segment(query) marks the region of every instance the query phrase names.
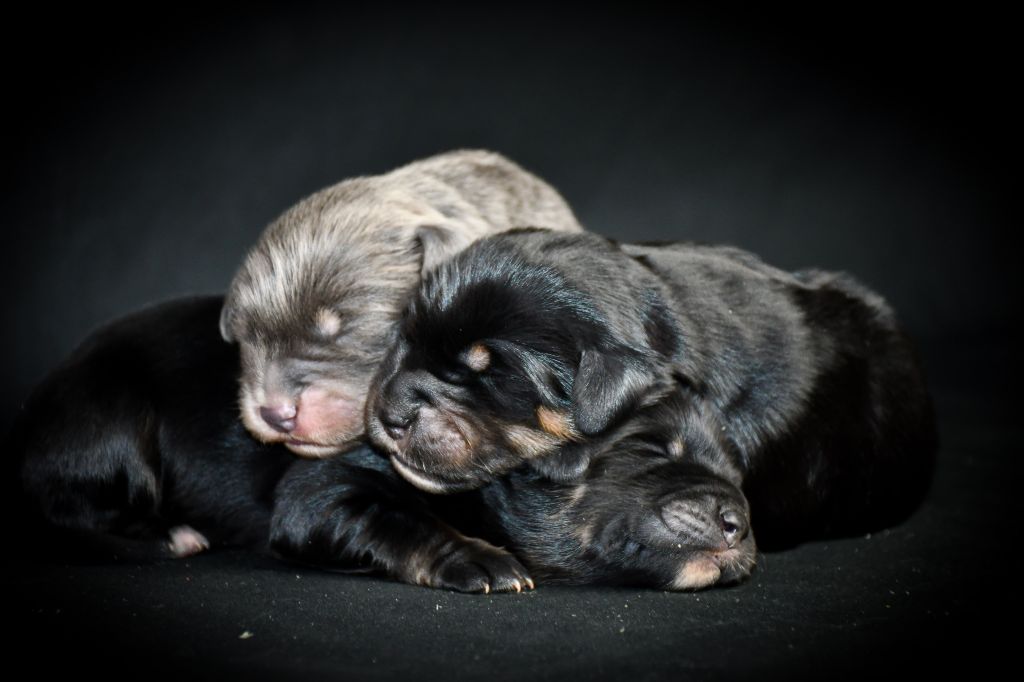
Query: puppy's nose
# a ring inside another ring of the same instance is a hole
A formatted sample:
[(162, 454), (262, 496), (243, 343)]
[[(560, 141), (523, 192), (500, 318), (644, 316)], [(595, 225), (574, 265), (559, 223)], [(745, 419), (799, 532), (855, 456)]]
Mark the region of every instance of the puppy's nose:
[(273, 429), (281, 433), (288, 433), (295, 429), (297, 412), (296, 407), (291, 404), (285, 404), (274, 406), (261, 406), (259, 412), (262, 419)]
[(744, 515), (739, 511), (733, 508), (727, 507), (720, 508), (720, 525), (725, 541), (729, 548), (733, 548), (747, 535), (748, 527)]
[(395, 441), (400, 444), (407, 435), (413, 418), (396, 416), (383, 411), (378, 415), (385, 432)]

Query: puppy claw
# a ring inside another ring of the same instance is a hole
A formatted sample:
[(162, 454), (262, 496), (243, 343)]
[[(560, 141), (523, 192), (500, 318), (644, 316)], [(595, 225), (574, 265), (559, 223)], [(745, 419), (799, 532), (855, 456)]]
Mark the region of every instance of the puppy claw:
[(435, 564), (429, 582), (430, 586), (465, 592), (486, 594), (512, 591), (521, 592), (527, 575), (526, 570), (512, 554), (479, 539), (462, 537), (450, 548), (449, 552)]
[(527, 587), (532, 590), (535, 589), (535, 585), (534, 581), (530, 578), (526, 576), (525, 580)]

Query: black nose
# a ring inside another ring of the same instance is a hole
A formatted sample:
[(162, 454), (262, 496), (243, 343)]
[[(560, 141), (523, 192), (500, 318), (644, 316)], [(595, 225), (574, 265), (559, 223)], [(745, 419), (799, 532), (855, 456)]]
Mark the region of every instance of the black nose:
[(386, 433), (396, 442), (401, 442), (406, 435), (414, 418), (400, 417), (381, 412), (378, 416)]
[(747, 534), (747, 524), (744, 515), (736, 509), (724, 507), (720, 511), (720, 526), (727, 545), (731, 548), (735, 547)]
[(290, 406), (278, 407), (270, 407), (264, 406), (259, 409), (260, 416), (265, 422), (275, 430), (281, 433), (288, 433), (295, 429), (296, 423), (296, 412), (294, 408)]

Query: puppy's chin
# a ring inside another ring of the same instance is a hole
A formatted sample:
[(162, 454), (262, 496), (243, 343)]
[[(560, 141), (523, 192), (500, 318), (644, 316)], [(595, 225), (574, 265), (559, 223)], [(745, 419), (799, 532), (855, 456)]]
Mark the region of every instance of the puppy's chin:
[(321, 429), (314, 431), (306, 436), (307, 432), (298, 430), (291, 434), (284, 434), (280, 440), (290, 450), (296, 454), (305, 458), (320, 459), (332, 456), (348, 450), (357, 445), (363, 434), (362, 423), (351, 423), (339, 424), (335, 430)]
[(390, 458), (391, 463), (396, 472), (417, 488), (432, 494), (447, 494), (471, 490), (482, 485), (483, 481), (478, 482), (473, 480), (463, 479), (455, 481), (445, 479), (422, 470), (403, 459), (400, 455), (392, 454)]
[(682, 562), (674, 579), (664, 586), (667, 590), (684, 591), (700, 590), (715, 585), (726, 585), (738, 583), (748, 578), (756, 565), (756, 552), (752, 540), (741, 547), (723, 551), (697, 551)]
[(284, 443), (287, 448), (294, 453), (304, 458), (311, 459), (324, 459), (340, 453), (344, 448), (340, 446), (332, 445), (327, 445), (298, 441), (285, 441)]
[(243, 422), (252, 436), (261, 442), (269, 444), (282, 444), (294, 453), (304, 458), (321, 459), (341, 453), (357, 443), (362, 434), (361, 424), (357, 424), (352, 428), (341, 431), (329, 432), (322, 431), (309, 436), (299, 433), (281, 433), (269, 428), (260, 418), (247, 409), (242, 414)]

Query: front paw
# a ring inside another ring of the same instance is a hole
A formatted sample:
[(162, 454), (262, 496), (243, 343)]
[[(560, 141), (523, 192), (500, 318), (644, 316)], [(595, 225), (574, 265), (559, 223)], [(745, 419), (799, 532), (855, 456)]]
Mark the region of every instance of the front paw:
[(517, 592), (534, 588), (534, 583), (527, 571), (511, 553), (476, 538), (461, 537), (447, 544), (441, 554), (431, 565), (425, 575), (421, 575), (418, 581), (432, 587), (470, 593)]

